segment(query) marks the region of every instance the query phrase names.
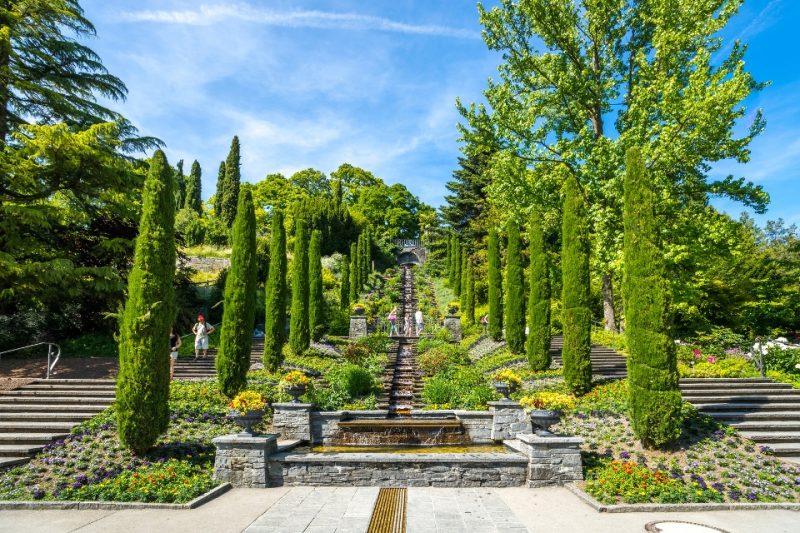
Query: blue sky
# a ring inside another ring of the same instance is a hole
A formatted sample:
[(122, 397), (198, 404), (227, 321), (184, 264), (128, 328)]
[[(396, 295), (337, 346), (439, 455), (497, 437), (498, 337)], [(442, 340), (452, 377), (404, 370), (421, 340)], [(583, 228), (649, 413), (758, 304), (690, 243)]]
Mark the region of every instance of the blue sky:
[[(390, 183), (401, 182), (428, 204), (439, 205), (458, 156), (456, 95), (467, 102), (480, 100), (488, 77), (495, 77), (499, 56), (487, 50), (481, 39), (475, 0), (282, 1), (278, 0), (248, 2), (165, 0), (113, 1), (87, 0), (81, 3), (99, 34), (90, 44), (111, 72), (123, 79), (130, 91), (127, 101), (113, 105), (145, 133), (165, 140), (170, 161), (198, 159), (203, 169), (204, 198), (213, 192), (218, 164), (225, 157), (232, 135), (239, 134), (242, 145), (242, 172), (245, 180), (255, 182), (272, 172), (290, 173), (310, 166), (329, 173), (345, 161), (369, 170)], [(800, 224), (800, 42), (796, 25), (800, 20), (800, 2), (793, 0), (749, 0), (724, 35), (749, 41), (747, 65), (759, 81), (772, 80), (772, 85), (746, 102), (749, 111), (763, 107), (768, 123), (766, 133), (754, 142), (752, 162), (745, 166), (724, 162), (715, 166), (714, 174), (743, 176), (763, 185), (773, 198), (769, 212), (758, 220), (781, 217)], [(718, 205), (736, 215), (742, 207), (720, 201)]]

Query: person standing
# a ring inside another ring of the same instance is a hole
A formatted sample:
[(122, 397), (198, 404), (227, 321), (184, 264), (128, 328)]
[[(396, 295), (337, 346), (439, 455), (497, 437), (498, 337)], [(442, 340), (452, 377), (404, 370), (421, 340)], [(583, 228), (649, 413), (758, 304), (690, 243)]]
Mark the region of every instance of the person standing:
[(397, 308), (395, 305), (391, 311), (388, 316), (388, 320), (390, 324), (390, 329), (389, 336), (394, 336), (398, 335), (397, 320)]
[(484, 335), (488, 335), (488, 322), (489, 317), (488, 313), (484, 315), (480, 318), (480, 323), (483, 327), (484, 331)]
[(170, 380), (172, 380), (174, 376), (175, 367), (177, 362), (178, 356), (178, 351), (182, 343), (180, 336), (176, 333), (174, 325), (172, 326), (170, 334)]
[(207, 357), (207, 353), (209, 346), (209, 335), (215, 331), (215, 328), (211, 325), (206, 323), (203, 314), (197, 316), (197, 323), (193, 326), (192, 331), (195, 335), (195, 358), (198, 358), (202, 349), (203, 354), (203, 358)]
[(422, 333), (424, 323), (423, 322), (423, 314), (421, 310), (417, 309), (414, 315), (416, 327), (416, 335), (418, 336)]

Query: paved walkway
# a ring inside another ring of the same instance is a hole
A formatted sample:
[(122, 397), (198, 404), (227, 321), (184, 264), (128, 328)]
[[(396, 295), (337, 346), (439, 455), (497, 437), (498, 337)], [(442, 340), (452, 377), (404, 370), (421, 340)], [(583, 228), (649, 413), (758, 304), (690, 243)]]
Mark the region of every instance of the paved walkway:
[[(329, 533), (366, 532), (378, 488), (281, 487), (270, 489), (236, 489), (197, 509), (189, 511), (149, 510), (98, 511), (0, 511), (0, 532), (155, 532), (161, 533), (206, 531), (217, 532), (279, 533), (284, 532)], [(530, 489), (524, 488), (478, 489), (409, 488), (408, 493), (407, 532), (412, 533), (552, 532), (557, 533), (587, 532), (598, 533), (643, 532), (645, 523), (657, 520), (683, 520), (715, 526), (733, 533), (768, 532), (772, 533), (795, 532), (800, 521), (800, 511), (724, 511), (700, 513), (597, 513), (564, 488)]]

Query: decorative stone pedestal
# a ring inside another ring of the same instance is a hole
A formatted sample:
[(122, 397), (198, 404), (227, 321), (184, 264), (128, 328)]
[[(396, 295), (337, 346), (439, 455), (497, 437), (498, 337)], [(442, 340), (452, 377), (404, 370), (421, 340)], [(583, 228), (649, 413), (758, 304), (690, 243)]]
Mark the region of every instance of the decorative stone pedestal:
[(456, 343), (460, 342), (462, 338), (461, 327), (461, 321), (460, 316), (454, 315), (447, 315), (444, 319), (444, 326), (450, 333), (450, 338), (451, 342)]
[(214, 438), (213, 442), (217, 448), (216, 453), (213, 478), (218, 480), (231, 483), (235, 487), (264, 488), (269, 486), (268, 463), (268, 457), (277, 451), (277, 435), (270, 434), (253, 436), (229, 435)]
[(300, 403), (277, 403), (273, 405), (273, 430), (281, 435), (284, 440), (299, 440), (311, 442), (311, 411), (314, 404)]
[(499, 441), (516, 438), (517, 434), (522, 433), (531, 433), (532, 429), (530, 417), (525, 413), (524, 409), (518, 402), (511, 400), (502, 400), (498, 401), (488, 402), (489, 409), (493, 416), (491, 435), (491, 439), (495, 441)]
[(549, 434), (517, 434), (520, 451), (529, 456), (528, 486), (533, 488), (551, 485), (558, 485), (583, 479), (581, 455), (579, 446), (583, 442), (580, 437), (566, 437)]
[(367, 335), (367, 317), (363, 315), (354, 315), (350, 317), (349, 338), (353, 339), (365, 336)]

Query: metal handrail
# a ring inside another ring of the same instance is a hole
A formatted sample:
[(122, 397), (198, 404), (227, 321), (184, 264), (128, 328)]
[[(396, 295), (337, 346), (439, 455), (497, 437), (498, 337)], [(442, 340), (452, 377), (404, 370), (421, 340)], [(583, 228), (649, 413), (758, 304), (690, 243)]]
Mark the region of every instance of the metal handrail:
[[(61, 353), (61, 349), (58, 344), (50, 342), (41, 342), (4, 351), (0, 351), (0, 357), (4, 354), (10, 353), (26, 349), (44, 345), (48, 345), (48, 358), (46, 375), (46, 379), (50, 379), (51, 372), (59, 360)], [(53, 350), (54, 346), (56, 350)]]

